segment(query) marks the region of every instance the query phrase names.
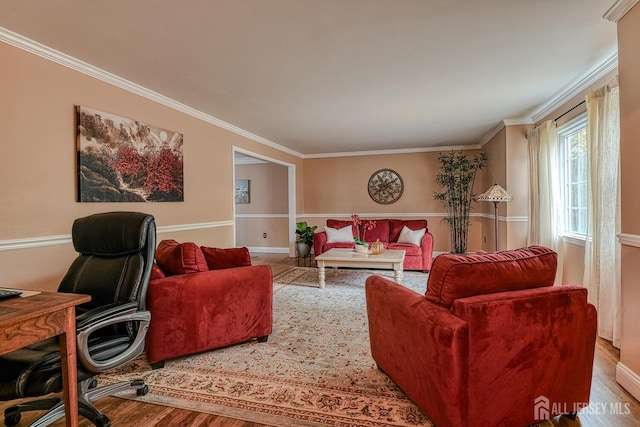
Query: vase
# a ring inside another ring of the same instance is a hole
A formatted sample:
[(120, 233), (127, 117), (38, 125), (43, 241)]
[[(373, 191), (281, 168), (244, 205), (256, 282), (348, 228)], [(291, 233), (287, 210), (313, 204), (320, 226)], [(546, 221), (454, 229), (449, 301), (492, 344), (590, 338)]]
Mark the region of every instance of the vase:
[(309, 244), (302, 242), (296, 242), (297, 249), (299, 258), (306, 258), (310, 256), (310, 253), (311, 247)]
[(379, 239), (378, 238), (375, 242), (371, 243), (370, 248), (371, 254), (376, 255), (382, 254), (385, 250), (383, 243), (379, 241)]
[(367, 245), (362, 245), (356, 244), (355, 247), (356, 252), (360, 253), (361, 254), (368, 254), (368, 249), (369, 249)]

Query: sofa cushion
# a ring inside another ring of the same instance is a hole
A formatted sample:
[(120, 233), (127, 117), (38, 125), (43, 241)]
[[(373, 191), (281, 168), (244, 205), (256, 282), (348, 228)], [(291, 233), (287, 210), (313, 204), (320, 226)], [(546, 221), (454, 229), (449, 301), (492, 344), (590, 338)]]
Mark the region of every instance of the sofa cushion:
[(237, 248), (220, 248), (206, 247), (202, 246), (201, 248), (208, 266), (210, 270), (214, 270), (238, 267), (247, 266), (251, 266), (251, 258), (249, 250), (245, 247)]
[(367, 242), (375, 242), (377, 239), (381, 242), (385, 243), (389, 242), (390, 225), (388, 219), (380, 219), (374, 220), (376, 225), (370, 230), (366, 231), (364, 240)]
[(552, 286), (554, 282), (557, 263), (557, 254), (549, 248), (538, 246), (531, 247), (495, 253), (477, 254), (444, 254), (437, 257), (434, 261), (428, 278), (426, 298), (449, 309), (456, 299), (477, 295), (548, 286)]
[(199, 246), (192, 242), (179, 243), (174, 240), (163, 240), (158, 245), (155, 256), (157, 263), (166, 276), (170, 276), (205, 271), (209, 270), (206, 260)]
[(398, 239), (402, 230), (405, 226), (412, 230), (418, 230), (423, 228), (427, 229), (427, 220), (420, 219), (406, 220), (390, 219), (390, 233), (389, 242), (398, 242)]
[(417, 246), (420, 246), (422, 238), (423, 238), (426, 232), (426, 228), (415, 230), (410, 229), (406, 226), (404, 226), (397, 241), (399, 243), (404, 243), (413, 244)]
[(354, 242), (354, 236), (352, 231), (352, 227), (350, 225), (337, 229), (330, 227), (325, 227), (325, 231), (327, 236), (327, 242), (331, 243), (338, 242)]
[(422, 256), (422, 251), (421, 247), (413, 244), (407, 243), (389, 243), (386, 247), (386, 249), (391, 250), (405, 250), (405, 257), (410, 256)]

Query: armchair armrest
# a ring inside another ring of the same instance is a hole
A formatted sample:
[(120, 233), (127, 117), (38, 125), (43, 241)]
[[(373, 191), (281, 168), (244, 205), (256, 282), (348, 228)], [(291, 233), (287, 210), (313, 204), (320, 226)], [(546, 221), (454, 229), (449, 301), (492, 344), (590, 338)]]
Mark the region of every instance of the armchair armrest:
[(273, 296), (272, 273), (269, 265), (255, 265), (174, 276), (150, 281), (147, 297), (147, 308), (154, 314), (146, 341), (146, 357), (152, 363), (180, 356), (199, 352), (270, 335), (272, 330), (272, 306)]
[(314, 253), (316, 257), (324, 252), (324, 247), (327, 241), (327, 236), (325, 231), (321, 232), (314, 233), (313, 240)]
[(421, 241), (421, 249), (423, 261), (423, 270), (430, 271), (433, 259), (433, 235), (427, 230)]
[[(124, 303), (115, 303), (93, 309), (82, 314), (77, 317), (77, 341), (78, 359), (86, 369), (97, 373), (117, 367), (141, 354), (144, 349), (144, 339), (149, 326), (151, 315), (150, 311), (139, 311), (137, 302), (128, 302)], [(96, 360), (92, 358), (89, 349), (89, 339), (92, 333), (107, 326), (129, 322), (139, 322), (136, 335), (133, 341), (126, 350), (109, 359), (103, 360)]]
[(366, 282), (366, 303), (372, 356), (382, 370), (420, 407), (425, 410), (437, 425), (443, 420), (458, 420), (450, 425), (467, 425), (467, 372), (469, 347), (467, 322), (453, 315), (445, 308), (432, 303), (423, 295), (385, 278), (378, 276), (370, 276)]

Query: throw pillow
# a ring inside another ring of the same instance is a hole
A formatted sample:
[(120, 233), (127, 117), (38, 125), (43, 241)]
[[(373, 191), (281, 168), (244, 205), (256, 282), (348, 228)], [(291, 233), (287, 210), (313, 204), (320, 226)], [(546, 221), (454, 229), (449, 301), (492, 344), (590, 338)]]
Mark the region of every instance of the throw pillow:
[(336, 229), (329, 227), (324, 227), (327, 235), (327, 242), (331, 243), (332, 242), (353, 242), (354, 238), (351, 225), (338, 229)]
[(406, 243), (413, 244), (417, 246), (421, 246), (421, 241), (424, 236), (426, 232), (426, 227), (418, 230), (411, 230), (405, 225), (402, 230), (398, 239), (398, 243)]
[(153, 263), (152, 270), (150, 276), (150, 280), (160, 279), (166, 277), (164, 273), (161, 269), (157, 263)]
[(166, 276), (169, 276), (208, 271), (208, 266), (204, 255), (198, 245), (192, 242), (179, 243), (174, 240), (162, 240), (159, 244), (156, 250), (156, 262)]
[(210, 270), (224, 269), (251, 265), (251, 259), (249, 251), (246, 247), (236, 248), (220, 248), (204, 247), (201, 248), (207, 263)]

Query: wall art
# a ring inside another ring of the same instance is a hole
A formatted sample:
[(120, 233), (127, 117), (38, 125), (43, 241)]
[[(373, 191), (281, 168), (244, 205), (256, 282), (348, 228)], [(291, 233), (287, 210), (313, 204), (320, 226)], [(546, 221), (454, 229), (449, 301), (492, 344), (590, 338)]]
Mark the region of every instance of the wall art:
[(246, 204), (250, 203), (250, 180), (246, 179), (235, 179), (235, 204)]
[(77, 140), (78, 202), (179, 202), (184, 200), (183, 171), (183, 135), (178, 132), (164, 129), (133, 120), (83, 106), (77, 106)]

